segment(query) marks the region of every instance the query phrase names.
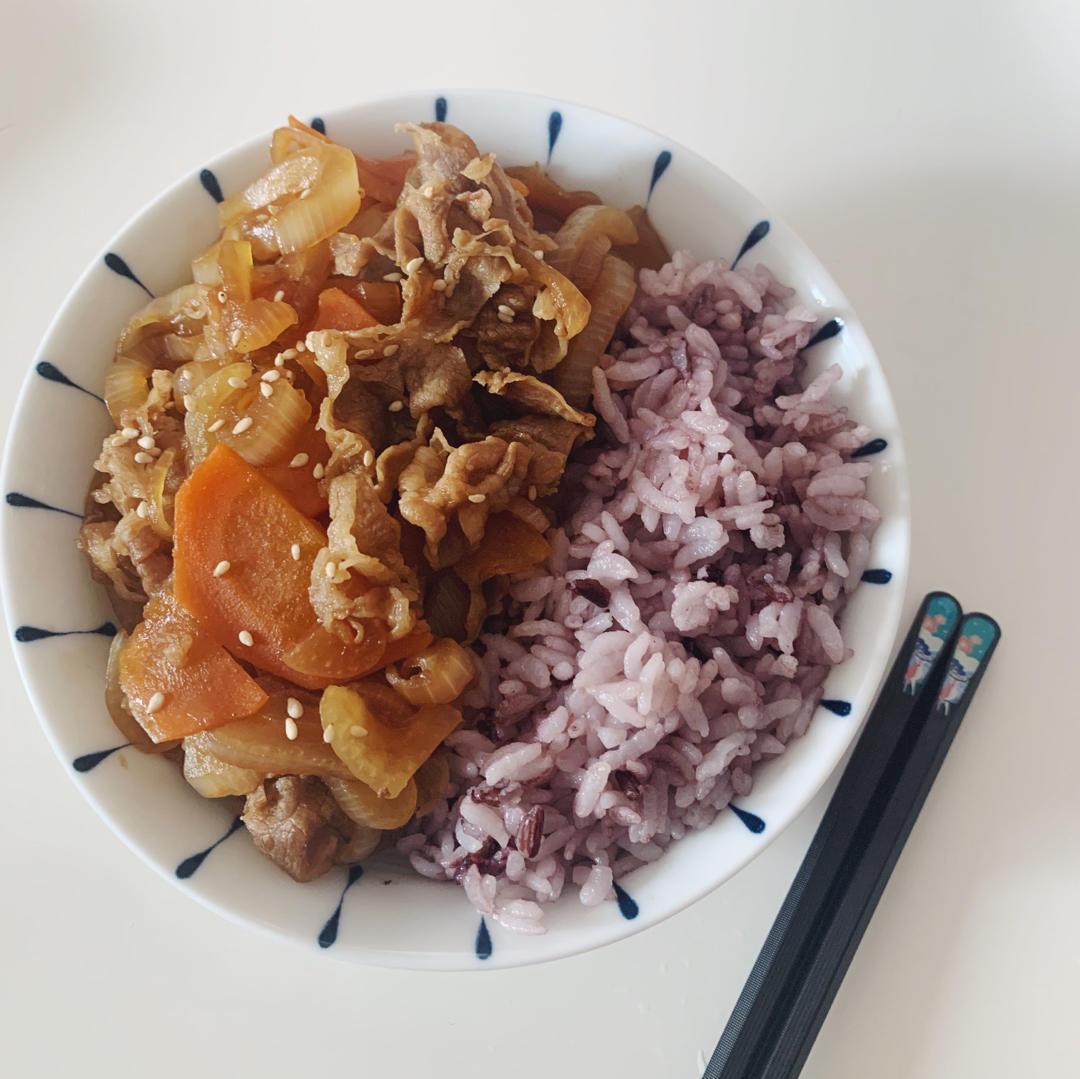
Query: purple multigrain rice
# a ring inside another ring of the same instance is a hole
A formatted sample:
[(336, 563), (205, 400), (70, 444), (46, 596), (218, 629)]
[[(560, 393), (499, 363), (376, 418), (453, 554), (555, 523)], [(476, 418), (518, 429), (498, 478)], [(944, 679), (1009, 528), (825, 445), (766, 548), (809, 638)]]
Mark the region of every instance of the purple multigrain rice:
[(557, 900), (570, 879), (587, 907), (614, 897), (613, 879), (658, 858), (670, 842), (709, 824), (732, 797), (750, 792), (754, 764), (779, 755), (811, 722), (829, 668), (847, 656), (836, 618), (866, 566), (878, 512), (865, 496), (870, 464), (849, 458), (869, 435), (827, 398), (842, 371), (835, 364), (804, 387), (800, 351), (811, 335), (814, 316), (763, 268), (732, 270), (723, 262), (698, 262), (682, 251), (659, 271), (642, 270), (636, 298), (594, 376), (594, 404), (610, 443), (568, 469), (568, 482), (585, 493), (569, 521), (553, 534), (548, 563), (511, 581), (505, 614), (510, 630), (479, 638), (479, 678), (465, 699), (466, 724), (449, 738), (451, 796), (400, 843), (417, 872), (458, 881), (475, 908), (516, 932), (543, 933), (541, 902)]

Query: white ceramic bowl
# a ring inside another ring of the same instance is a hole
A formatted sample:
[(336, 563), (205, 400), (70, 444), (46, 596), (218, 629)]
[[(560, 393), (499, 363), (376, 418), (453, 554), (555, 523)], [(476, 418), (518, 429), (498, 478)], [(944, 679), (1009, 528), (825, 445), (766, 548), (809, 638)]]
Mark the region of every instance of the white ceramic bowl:
[(240, 835), (227, 807), (195, 796), (169, 761), (116, 747), (121, 740), (101, 702), (111, 613), (74, 542), (92, 462), (111, 425), (98, 397), (119, 328), (148, 298), (183, 283), (192, 255), (216, 236), (215, 196), (234, 192), (266, 166), (268, 132), (194, 170), (137, 215), (81, 277), (49, 329), (23, 388), (8, 441), (3, 478), (3, 596), (17, 660), (42, 726), (63, 764), (93, 807), (137, 854), (191, 896), (235, 920), (337, 955), (371, 963), (414, 968), (462, 969), (518, 965), (572, 954), (627, 936), (689, 905), (728, 878), (764, 848), (820, 789), (858, 732), (888, 662), (901, 611), (909, 554), (909, 501), (897, 420), (883, 373), (861, 326), (832, 278), (798, 238), (715, 166), (665, 138), (630, 122), (561, 101), (506, 93), (474, 91), (407, 95), (324, 115), (329, 135), (372, 156), (397, 152), (406, 141), (392, 132), (395, 121), (446, 118), (507, 162), (548, 162), (552, 175), (567, 187), (595, 189), (616, 206), (647, 202), (651, 217), (670, 247), (686, 246), (701, 256), (732, 258), (754, 240), (744, 257), (764, 262), (819, 315), (824, 332), (808, 353), (811, 374), (833, 361), (845, 368), (838, 394), (874, 433), (871, 495), (884, 514), (873, 547), (868, 583), (856, 590), (841, 625), (856, 655), (829, 675), (823, 705), (805, 737), (756, 773), (755, 790), (707, 829), (675, 843), (663, 859), (624, 878), (617, 903), (588, 909), (568, 894), (547, 913), (548, 934), (525, 938), (481, 922), (458, 887), (421, 880), (393, 858), (369, 860), (361, 873), (333, 872), (315, 883), (296, 885)]

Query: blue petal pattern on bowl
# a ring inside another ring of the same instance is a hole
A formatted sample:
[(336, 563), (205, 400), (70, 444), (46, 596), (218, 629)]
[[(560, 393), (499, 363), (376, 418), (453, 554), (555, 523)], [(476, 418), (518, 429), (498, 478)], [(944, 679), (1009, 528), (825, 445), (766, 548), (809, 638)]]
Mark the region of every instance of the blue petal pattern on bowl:
[(888, 444), (887, 440), (878, 436), (852, 452), (851, 458), (856, 459), (877, 454), (882, 452), (887, 448)]
[(755, 814), (733, 804), (729, 802), (729, 807), (745, 826), (753, 833), (758, 834), (764, 831), (766, 825), (763, 819)]
[(333, 945), (337, 939), (341, 914), (345, 896), (348, 891), (363, 875), (363, 867), (359, 865), (353, 865), (348, 868), (346, 883), (343, 887), (334, 911), (322, 928), (317, 938), (319, 946), (325, 949)]
[(485, 960), (491, 957), (493, 950), (491, 937), (485, 919), (482, 915), (479, 924), (474, 943), (474, 950), (478, 959)]
[(201, 184), (208, 194), (213, 198), (216, 203), (221, 203), (224, 198), (220, 185), (214, 173), (208, 168), (203, 168), (199, 175)]
[(230, 823), (228, 829), (220, 838), (203, 850), (185, 859), (176, 867), (175, 874), (178, 879), (188, 879), (199, 869), (209, 854), (242, 827), (243, 822), (240, 816), (235, 816)]
[(550, 113), (548, 124), (548, 145), (547, 162), (550, 164), (553, 151), (557, 140), (562, 128), (563, 120), (562, 113), (556, 110)]
[(45, 380), (54, 382), (77, 390), (91, 397), (104, 404), (104, 398), (99, 395), (75, 382), (49, 361), (40, 361), (35, 368), (36, 373)]
[(762, 220), (755, 225), (751, 230), (744, 241), (731, 265), (732, 269), (736, 268), (739, 262), (745, 254), (764, 239), (768, 234), (770, 230), (770, 222), (767, 220)]
[(81, 521), (83, 514), (65, 509), (45, 502), (17, 491), (13, 491), (6, 494), (5, 499), (7, 504), (17, 508), (41, 509), (73, 517)]
[(72, 765), (75, 771), (82, 773), (88, 772), (95, 768), (112, 754), (131, 745), (131, 743), (124, 743), (113, 747), (82, 755), (73, 760)]
[(849, 716), (852, 710), (852, 706), (850, 702), (839, 699), (821, 699), (820, 706), (834, 713), (835, 715), (843, 717)]
[(113, 623), (106, 621), (96, 627), (83, 629), (63, 630), (55, 630), (29, 625), (21, 625), (17, 627), (14, 634), (15, 640), (21, 643), (28, 643), (51, 638), (76, 635), (97, 635), (109, 637), (116, 636), (116, 628)]
[(866, 583), (881, 585), (888, 584), (892, 578), (892, 572), (887, 569), (881, 568), (872, 568), (865, 571), (862, 575), (861, 580)]
[(104, 257), (103, 261), (108, 268), (115, 273), (132, 281), (141, 288), (153, 299), (154, 294), (135, 274), (123, 258), (114, 252), (107, 252)]

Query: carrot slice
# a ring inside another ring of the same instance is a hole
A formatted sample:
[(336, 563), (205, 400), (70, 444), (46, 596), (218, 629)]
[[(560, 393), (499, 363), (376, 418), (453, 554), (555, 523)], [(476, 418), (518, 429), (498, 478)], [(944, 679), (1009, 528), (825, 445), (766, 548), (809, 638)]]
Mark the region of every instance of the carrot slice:
[(314, 329), (319, 330), (328, 329), (346, 331), (365, 329), (379, 324), (378, 320), (355, 299), (339, 288), (331, 287), (320, 292)]
[(119, 681), (133, 715), (155, 743), (180, 738), (227, 724), (260, 709), (268, 699), (266, 693), (171, 594), (164, 593), (152, 598), (145, 608), (144, 619), (135, 629), (119, 655)]
[[(298, 511), (281, 490), (221, 443), (180, 487), (175, 500), (174, 553), (176, 597), (201, 620), (207, 631), (229, 651), (259, 668), (312, 690), (362, 675), (378, 666), (385, 647), (385, 633), (369, 631), (357, 642), (322, 628), (307, 596), (315, 556), (326, 543), (326, 534), (317, 523)], [(295, 651), (302, 669), (293, 665), (288, 656)]]

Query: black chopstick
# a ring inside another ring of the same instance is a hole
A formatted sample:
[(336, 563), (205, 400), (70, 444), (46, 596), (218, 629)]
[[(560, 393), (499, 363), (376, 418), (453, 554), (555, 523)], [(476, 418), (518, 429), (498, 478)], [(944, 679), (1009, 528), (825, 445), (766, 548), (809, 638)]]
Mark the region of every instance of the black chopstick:
[(990, 617), (972, 614), (961, 620), (959, 604), (946, 593), (931, 593), (924, 599), (817, 832), (702, 1079), (792, 1079), (801, 1069), (875, 906), (999, 639), (1001, 631)]

